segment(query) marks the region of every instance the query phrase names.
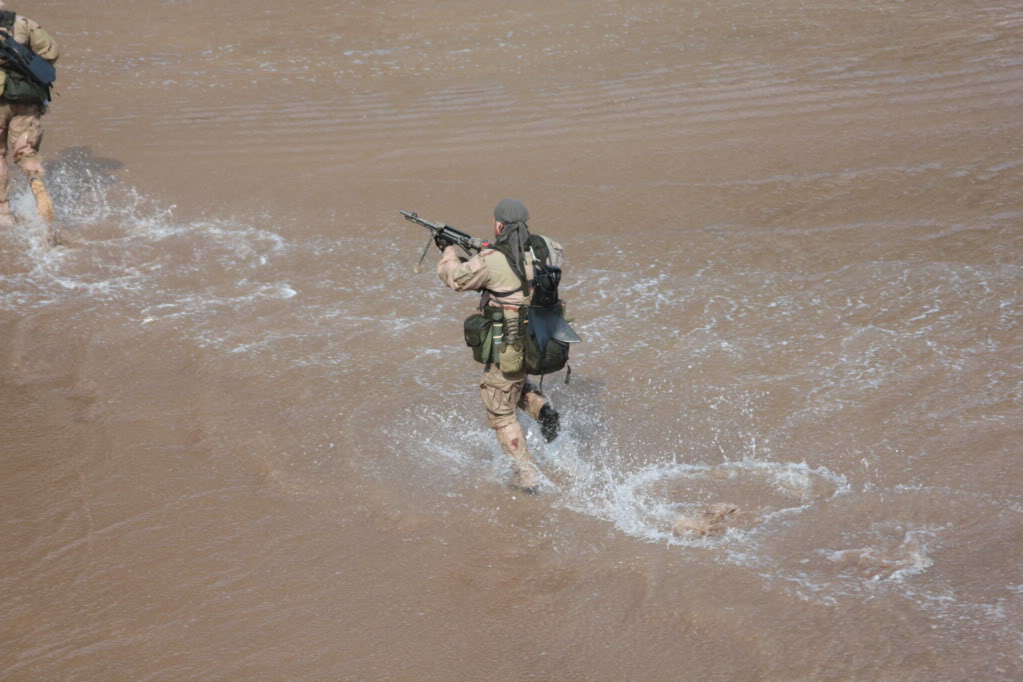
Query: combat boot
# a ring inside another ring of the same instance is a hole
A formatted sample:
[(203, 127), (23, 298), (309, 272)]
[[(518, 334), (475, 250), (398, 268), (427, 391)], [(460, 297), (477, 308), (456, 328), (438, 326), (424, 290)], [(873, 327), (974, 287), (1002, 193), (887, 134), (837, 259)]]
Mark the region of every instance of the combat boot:
[(53, 203), (49, 193), (43, 182), (40, 178), (33, 178), (31, 181), (31, 189), (35, 198), (39, 215), (45, 223), (50, 224), (54, 223), (56, 219)]
[(513, 474), (512, 485), (526, 493), (537, 493), (540, 482), (540, 471), (530, 459), (524, 460), (514, 460), (512, 464)]
[(550, 403), (545, 403), (539, 412), (537, 419), (540, 425), (542, 435), (546, 442), (550, 443), (559, 435), (560, 429), (560, 420), (559, 413), (553, 409)]

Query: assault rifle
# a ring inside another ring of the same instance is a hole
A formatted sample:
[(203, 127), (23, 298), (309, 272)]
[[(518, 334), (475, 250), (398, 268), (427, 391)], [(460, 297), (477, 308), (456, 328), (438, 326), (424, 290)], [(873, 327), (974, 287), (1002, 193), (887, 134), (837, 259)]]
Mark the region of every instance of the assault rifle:
[(0, 31), (0, 58), (5, 62), (4, 66), (19, 73), (29, 80), (46, 89), (48, 94), (56, 78), (56, 71), (54, 66), (37, 54), (27, 46), (17, 42), (9, 32)]
[(468, 251), (478, 252), (490, 247), (490, 243), (474, 237), (445, 223), (436, 223), (421, 218), (414, 212), (400, 210), (399, 212), (407, 219), (431, 230), (431, 236), (424, 247), (423, 252), (414, 270), (417, 274), (420, 270), (431, 243), (448, 242), (446, 243), (459, 246)]

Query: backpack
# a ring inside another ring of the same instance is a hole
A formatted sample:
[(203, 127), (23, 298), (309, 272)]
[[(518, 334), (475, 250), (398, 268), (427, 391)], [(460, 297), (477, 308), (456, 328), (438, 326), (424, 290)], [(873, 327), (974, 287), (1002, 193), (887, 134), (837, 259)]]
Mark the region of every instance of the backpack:
[(525, 309), (525, 315), (520, 315), (520, 323), (525, 325), (523, 356), (523, 367), (528, 374), (541, 376), (562, 370), (568, 364), (570, 343), (580, 340), (564, 319), (564, 307), (558, 293), (561, 276), (562, 252), (561, 246), (549, 238), (532, 234), (527, 242), (528, 253), (532, 261), (533, 271), (531, 302)]

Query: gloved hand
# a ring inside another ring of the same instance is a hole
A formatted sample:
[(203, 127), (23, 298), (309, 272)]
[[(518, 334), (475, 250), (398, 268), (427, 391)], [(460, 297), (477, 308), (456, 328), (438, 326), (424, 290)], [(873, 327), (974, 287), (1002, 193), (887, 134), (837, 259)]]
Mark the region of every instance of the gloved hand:
[(434, 235), (434, 242), (438, 249), (442, 252), (446, 249), (445, 248), (452, 245), (453, 243), (443, 238), (439, 235)]

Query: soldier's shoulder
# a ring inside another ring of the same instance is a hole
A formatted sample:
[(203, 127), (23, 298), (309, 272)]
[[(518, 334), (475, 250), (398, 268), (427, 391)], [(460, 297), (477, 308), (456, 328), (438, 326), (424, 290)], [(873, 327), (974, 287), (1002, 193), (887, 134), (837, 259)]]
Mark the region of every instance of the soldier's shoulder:
[(482, 268), (486, 269), (489, 277), (501, 279), (509, 277), (517, 277), (503, 252), (492, 249), (484, 249), (478, 255)]
[(503, 252), (491, 248), (487, 248), (480, 251), (479, 256), (481, 260), (489, 267), (494, 268), (509, 267), (507, 258)]
[(21, 14), (17, 14), (14, 21), (14, 28), (16, 32), (27, 34), (41, 29), (41, 26), (38, 22), (31, 18)]

